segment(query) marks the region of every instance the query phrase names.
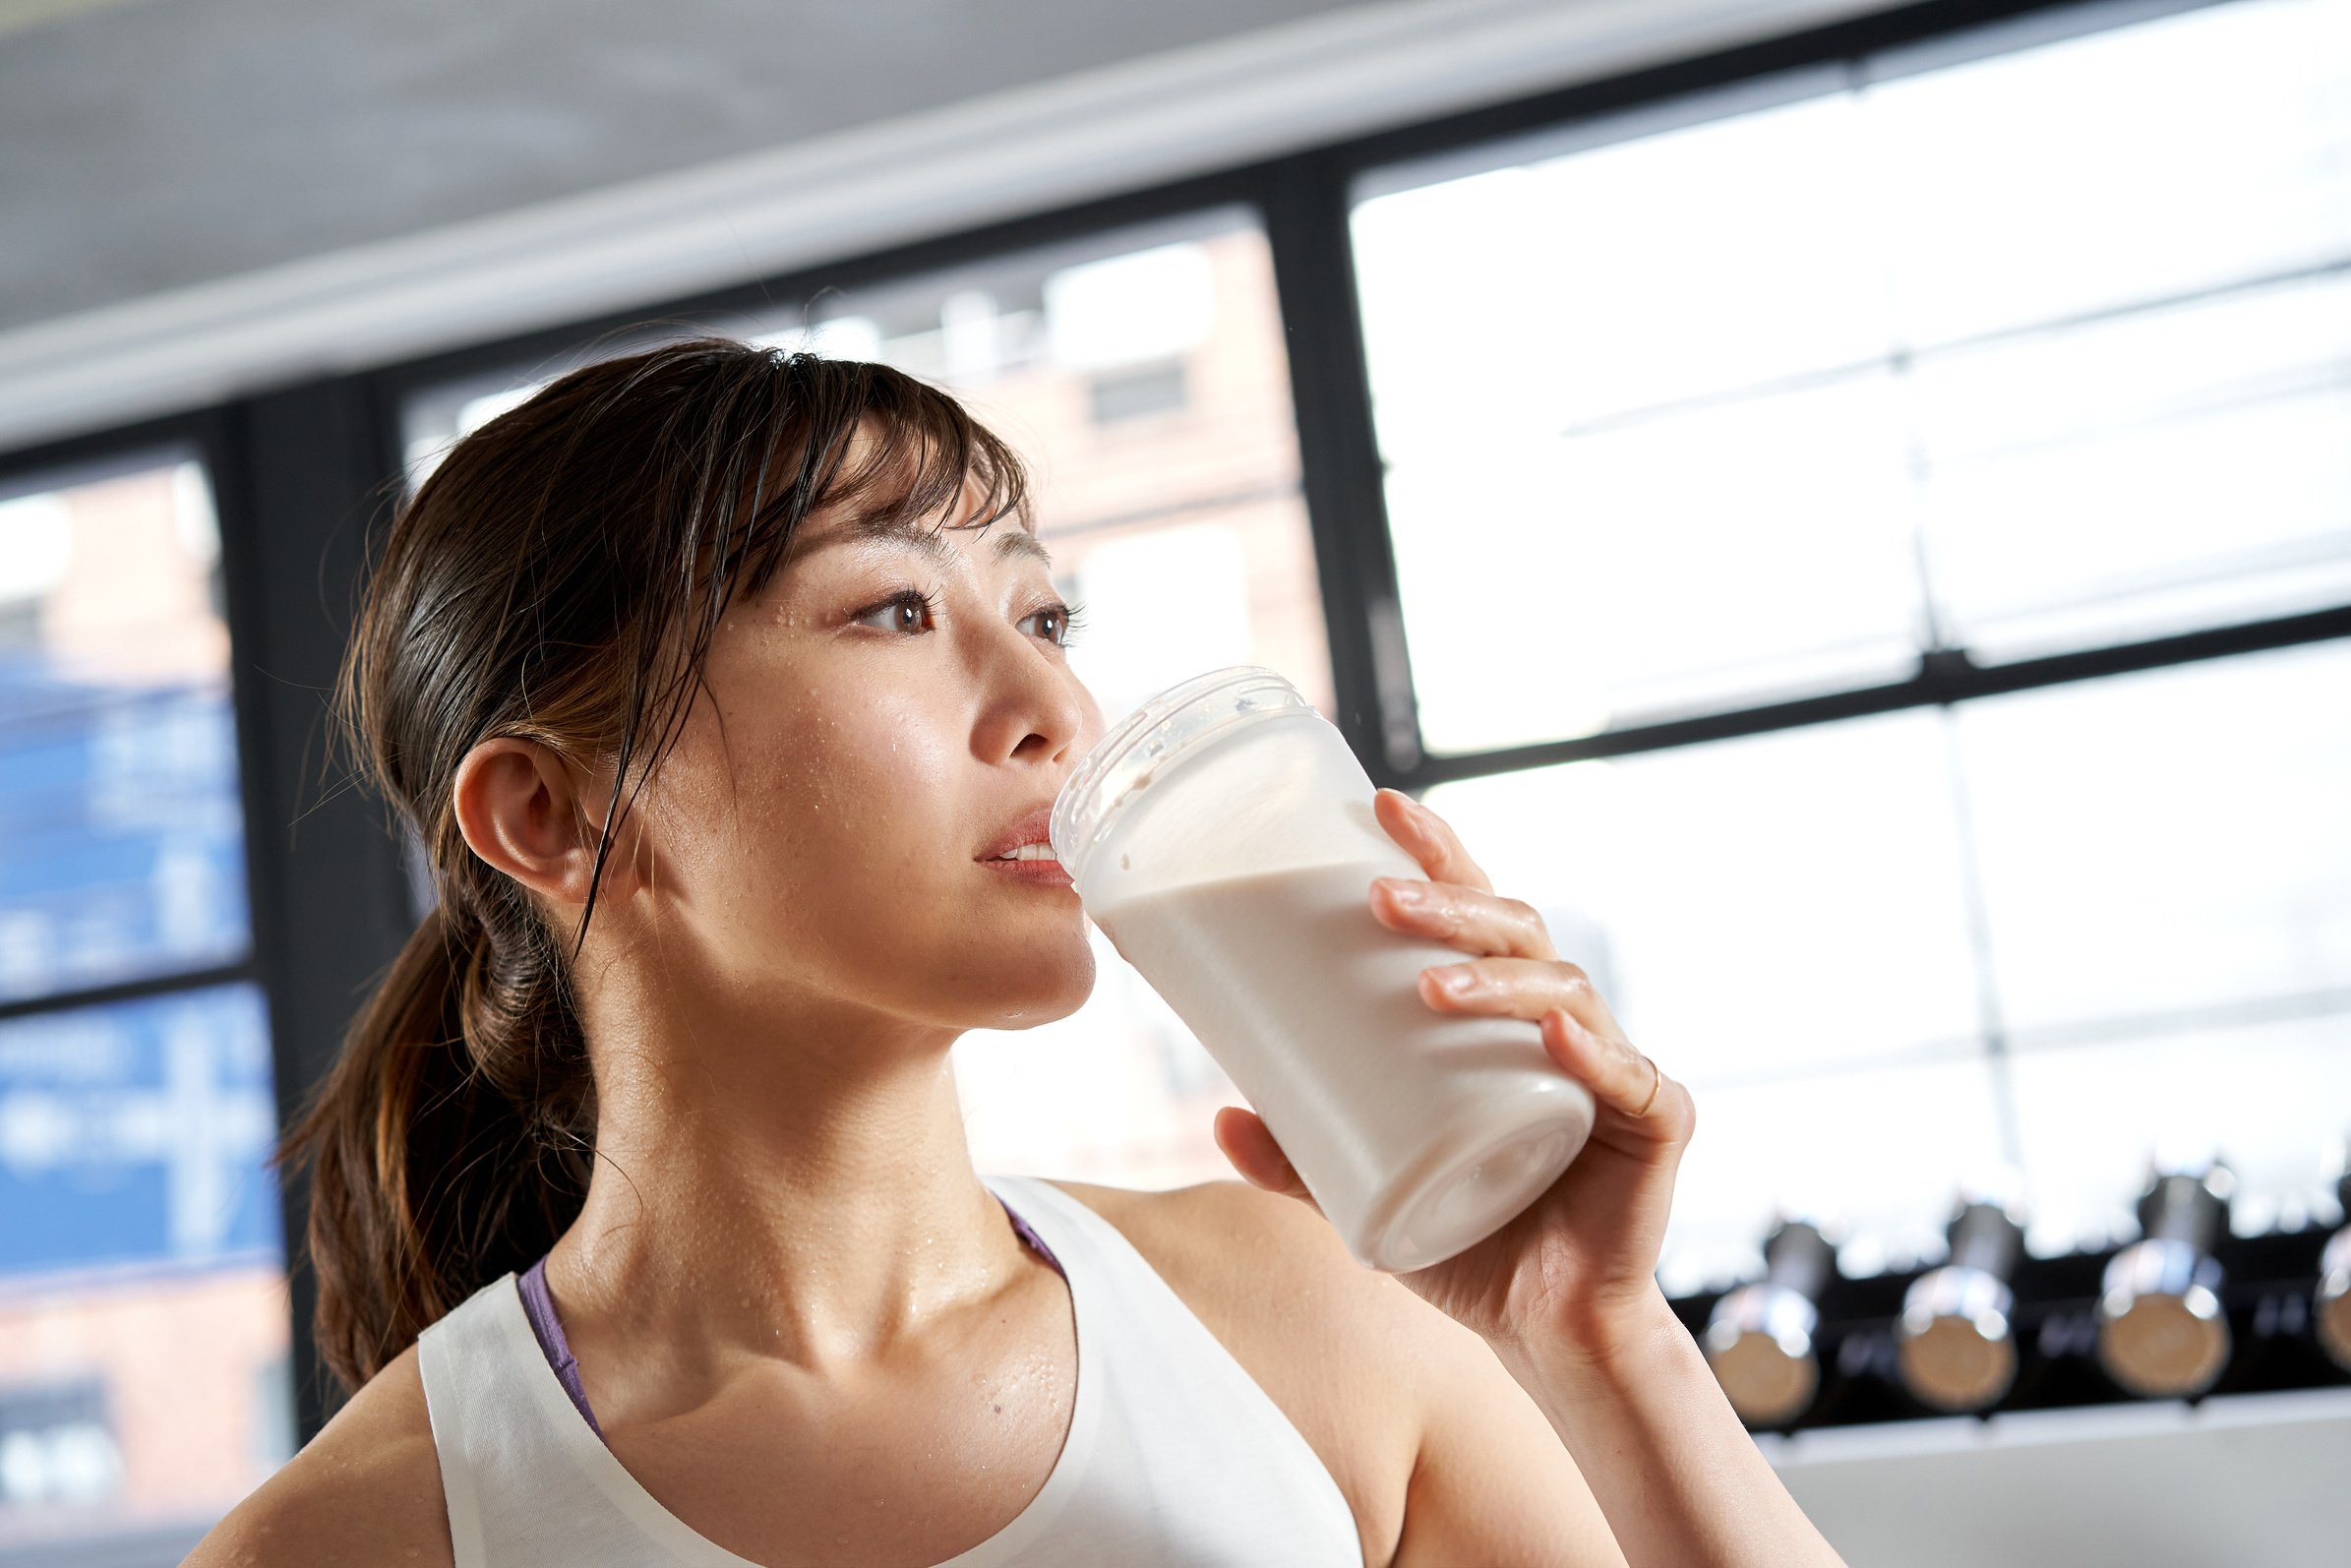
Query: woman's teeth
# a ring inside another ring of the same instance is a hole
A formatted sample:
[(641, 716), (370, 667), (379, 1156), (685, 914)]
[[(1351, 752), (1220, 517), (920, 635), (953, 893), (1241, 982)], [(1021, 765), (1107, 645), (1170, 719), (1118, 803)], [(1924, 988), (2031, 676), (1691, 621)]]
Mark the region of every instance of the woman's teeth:
[(1018, 846), (1015, 851), (995, 858), (1002, 860), (1053, 860), (1057, 859), (1051, 843), (1035, 843)]

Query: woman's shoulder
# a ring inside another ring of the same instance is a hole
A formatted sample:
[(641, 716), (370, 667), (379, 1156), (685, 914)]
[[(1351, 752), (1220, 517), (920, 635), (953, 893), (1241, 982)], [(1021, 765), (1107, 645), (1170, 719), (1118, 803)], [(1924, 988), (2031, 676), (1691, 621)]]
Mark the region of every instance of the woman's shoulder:
[(1165, 1190), (1125, 1188), (1054, 1178), (1049, 1183), (1077, 1200), (1118, 1229), (1156, 1267), (1164, 1260), (1187, 1270), (1205, 1268), (1221, 1278), (1241, 1280), (1261, 1276), (1264, 1270), (1322, 1272), (1341, 1260), (1353, 1264), (1336, 1233), (1322, 1217), (1297, 1200), (1265, 1191), (1237, 1179), (1211, 1180)]
[(360, 1568), (379, 1563), (404, 1568), (451, 1568), (452, 1552), (441, 1478), (413, 1345), (362, 1386), (310, 1442), (213, 1529), (186, 1561), (185, 1568), (274, 1568), (336, 1562)]
[(1261, 1339), (1294, 1334), (1299, 1343), (1280, 1347), (1310, 1361), (1353, 1370), (1363, 1360), (1416, 1363), (1432, 1344), (1476, 1340), (1476, 1335), (1433, 1307), (1390, 1275), (1358, 1264), (1321, 1212), (1300, 1201), (1230, 1177), (1155, 1192), (1058, 1180), (1052, 1182), (1116, 1227), (1171, 1287), (1230, 1345), (1243, 1332)]
[[(1188, 1303), (1196, 1293), (1221, 1306), (1279, 1304), (1287, 1321), (1313, 1320), (1319, 1333), (1338, 1328), (1380, 1338), (1424, 1329), (1427, 1315), (1450, 1323), (1390, 1276), (1358, 1265), (1327, 1220), (1297, 1199), (1265, 1191), (1237, 1179), (1211, 1180), (1169, 1190), (1136, 1190), (1055, 1179), (1051, 1182), (1115, 1226)], [(1304, 1305), (1317, 1309), (1303, 1314), (1288, 1310)]]

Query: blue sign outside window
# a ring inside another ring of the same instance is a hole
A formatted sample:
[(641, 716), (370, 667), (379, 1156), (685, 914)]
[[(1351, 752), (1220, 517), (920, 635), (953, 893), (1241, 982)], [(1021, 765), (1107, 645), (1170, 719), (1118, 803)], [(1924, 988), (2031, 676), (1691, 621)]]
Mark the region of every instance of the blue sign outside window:
[[(232, 711), (223, 680), (150, 685), (64, 680), (35, 645), (0, 643), (0, 997), (37, 996), (235, 961), (248, 951), (249, 934)], [(280, 1227), (274, 1178), (264, 1164), (277, 1130), (264, 1002), (257, 987), (235, 984), (108, 1005), (34, 1014), (0, 1025), (0, 1277), (117, 1266), (203, 1266), (279, 1256)]]
[(275, 1180), (265, 1165), (276, 1128), (265, 1009), (257, 988), (234, 986), (103, 1007), (38, 1015), (0, 1026), (0, 1276), (122, 1264), (207, 1265), (278, 1258), (281, 1235)]

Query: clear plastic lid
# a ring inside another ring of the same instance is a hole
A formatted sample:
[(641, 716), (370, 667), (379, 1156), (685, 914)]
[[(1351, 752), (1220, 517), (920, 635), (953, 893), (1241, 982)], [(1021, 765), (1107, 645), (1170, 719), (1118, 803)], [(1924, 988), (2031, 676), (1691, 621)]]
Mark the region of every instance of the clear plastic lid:
[(1239, 726), (1296, 710), (1317, 711), (1282, 674), (1261, 666), (1237, 666), (1215, 670), (1187, 680), (1146, 700), (1097, 744), (1062, 787), (1051, 812), (1049, 834), (1057, 859), (1074, 879), (1082, 876), (1087, 855), (1102, 841), (1120, 809), (1167, 768), (1213, 737), (1221, 737)]

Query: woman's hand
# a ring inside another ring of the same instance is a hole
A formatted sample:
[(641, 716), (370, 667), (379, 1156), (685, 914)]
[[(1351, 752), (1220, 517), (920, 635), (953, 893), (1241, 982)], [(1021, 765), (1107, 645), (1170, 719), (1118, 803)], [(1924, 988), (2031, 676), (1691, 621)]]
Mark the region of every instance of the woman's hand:
[[(1396, 1276), (1409, 1288), (1499, 1347), (1533, 1343), (1605, 1357), (1656, 1318), (1642, 1315), (1659, 1299), (1654, 1278), (1679, 1160), (1695, 1126), (1690, 1094), (1631, 1045), (1581, 968), (1559, 957), (1539, 917), (1524, 902), (1499, 896), (1447, 823), (1400, 791), (1380, 790), (1373, 805), (1380, 825), (1419, 862), (1429, 880), (1379, 877), (1369, 885), (1370, 908), (1382, 924), (1403, 934), (1448, 943), (1473, 956), (1465, 963), (1424, 969), (1418, 983), (1423, 1001), (1440, 1012), (1516, 1017), (1537, 1022), (1550, 1058), (1593, 1090), (1598, 1112), (1589, 1143), (1552, 1186), (1493, 1236), (1442, 1263)], [(1313, 1199), (1260, 1118), (1245, 1109), (1220, 1110), (1214, 1129), (1218, 1143), (1245, 1180), (1313, 1205)]]
[[(1376, 919), (1394, 931), (1459, 947), (1470, 961), (1423, 970), (1420, 996), (1437, 1011), (1537, 1020), (1550, 1059), (1593, 1090), (1597, 1114), (1591, 1139), (1556, 1182), (1494, 1235), (1445, 1262), (1397, 1276), (1408, 1288), (1481, 1335), (1549, 1419), (1598, 1502), (1629, 1562), (1844, 1566), (1797, 1506), (1721, 1393), (1698, 1345), (1669, 1311), (1654, 1277), (1677, 1167), (1696, 1123), (1690, 1094), (1631, 1046), (1581, 969), (1559, 958), (1540, 920), (1526, 903), (1498, 896), (1446, 823), (1399, 792), (1381, 790), (1374, 804), (1382, 827), (1417, 858), (1429, 880), (1377, 878), (1367, 893)], [(1250, 1183), (1313, 1202), (1258, 1116), (1226, 1107), (1214, 1122), (1219, 1145)], [(1472, 982), (1456, 994), (1441, 979), (1458, 969)]]

